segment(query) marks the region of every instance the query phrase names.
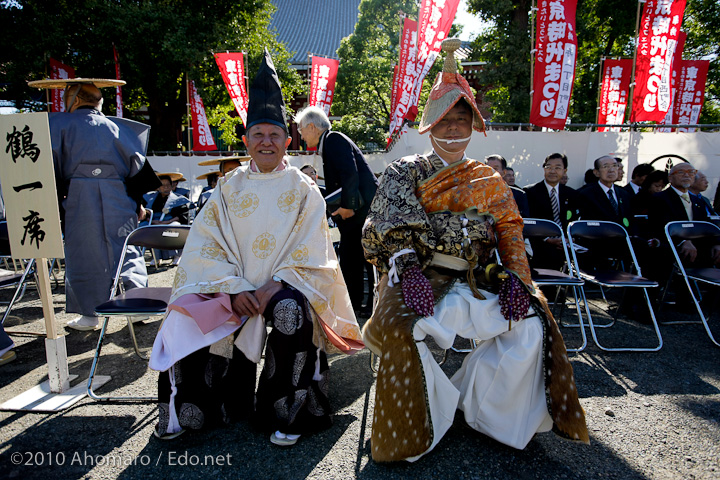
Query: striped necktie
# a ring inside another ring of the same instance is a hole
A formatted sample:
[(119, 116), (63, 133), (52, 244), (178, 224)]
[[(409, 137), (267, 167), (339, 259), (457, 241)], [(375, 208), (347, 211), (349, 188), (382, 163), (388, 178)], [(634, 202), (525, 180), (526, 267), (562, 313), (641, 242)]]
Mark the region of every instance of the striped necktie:
[(557, 196), (556, 187), (553, 187), (551, 190), (550, 200), (553, 213), (554, 220), (558, 225), (562, 226), (561, 221), (559, 204)]
[(613, 209), (616, 215), (617, 215), (619, 211), (618, 208), (618, 204), (614, 196), (612, 187), (610, 188), (607, 193), (608, 194), (608, 198)]

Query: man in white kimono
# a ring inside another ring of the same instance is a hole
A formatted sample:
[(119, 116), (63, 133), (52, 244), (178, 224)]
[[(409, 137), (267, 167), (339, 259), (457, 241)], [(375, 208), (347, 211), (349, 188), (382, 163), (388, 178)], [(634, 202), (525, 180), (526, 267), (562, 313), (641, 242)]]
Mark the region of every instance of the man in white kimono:
[[(363, 348), (350, 299), (332, 247), (323, 199), (314, 183), (284, 158), (289, 141), (280, 84), (268, 52), (251, 87), (246, 136), (242, 137), (252, 160), (221, 178), (192, 227), (176, 274), (169, 312), (153, 347), (150, 367), (161, 372), (159, 379), (159, 421), (154, 435), (163, 439), (171, 439), (188, 429), (199, 429), (252, 417), (259, 427), (271, 431), (271, 443), (286, 446), (295, 444), (300, 436), (328, 427), (331, 423), (326, 350), (352, 353)], [(266, 339), (266, 324), (273, 327), (266, 340), (264, 369), (255, 393), (256, 370)]]

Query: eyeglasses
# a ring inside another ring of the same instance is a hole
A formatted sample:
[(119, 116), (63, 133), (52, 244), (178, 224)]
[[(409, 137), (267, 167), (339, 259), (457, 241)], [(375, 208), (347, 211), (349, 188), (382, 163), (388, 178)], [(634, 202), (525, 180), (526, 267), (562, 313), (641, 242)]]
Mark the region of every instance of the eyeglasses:
[(697, 170), (679, 170), (675, 172), (674, 171), (673, 175), (695, 176), (697, 174)]
[(547, 171), (560, 171), (564, 170), (564, 167), (560, 166), (544, 165), (543, 168)]
[(604, 164), (599, 167), (600, 170), (615, 170), (619, 169), (619, 166), (616, 164)]

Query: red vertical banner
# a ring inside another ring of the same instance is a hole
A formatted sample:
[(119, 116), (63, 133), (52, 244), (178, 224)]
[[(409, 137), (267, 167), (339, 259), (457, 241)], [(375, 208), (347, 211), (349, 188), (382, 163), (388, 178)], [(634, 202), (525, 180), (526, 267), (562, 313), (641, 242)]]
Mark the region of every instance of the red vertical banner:
[[(682, 60), (681, 64), (679, 80), (676, 84), (677, 92), (675, 97), (673, 121), (674, 124), (697, 124), (704, 100), (705, 89), (710, 61), (708, 60)], [(695, 131), (695, 128), (678, 128), (678, 131)]]
[[(602, 66), (602, 79), (598, 120), (598, 124), (623, 124), (628, 102), (630, 82), (632, 71), (632, 59), (604, 59)], [(609, 131), (619, 131), (619, 127), (599, 127), (598, 131), (602, 132)]]
[(414, 90), (415, 81), (417, 74), (416, 70), (417, 50), (417, 30), (418, 22), (405, 17), (400, 44), (400, 53), (397, 78), (398, 88), (396, 105), (391, 114), (389, 130), (390, 137), (400, 129), (412, 104), (412, 98)]
[(236, 109), (245, 126), (247, 119), (248, 97), (245, 81), (244, 65), (242, 52), (234, 52), (230, 53), (217, 53), (214, 55), (229, 94)]
[(200, 151), (216, 150), (216, 146), (207, 119), (203, 102), (195, 86), (194, 81), (188, 82), (192, 121), (193, 135), (193, 150)]
[(417, 66), (418, 73), (415, 82), (415, 88), (413, 93), (412, 106), (417, 105), (422, 87), (422, 82), (438, 56), (441, 49), (441, 43), (447, 36), (457, 13), (459, 0), (423, 0), (419, 12)]
[(635, 86), (632, 101), (631, 122), (650, 121), (661, 122), (671, 107), (672, 101), (672, 88), (671, 79), (674, 58), (684, 14), (686, 0), (647, 0), (644, 8), (639, 30), (635, 69)]
[[(121, 86), (116, 86), (116, 117), (123, 117), (123, 110), (122, 93)], [(120, 68), (119, 61), (119, 57), (115, 46), (113, 43), (113, 51), (114, 59), (116, 74), (116, 79), (121, 80)]]
[(326, 115), (329, 115), (330, 109), (332, 103), (337, 75), (339, 64), (338, 60), (316, 56), (313, 56), (312, 60), (311, 75), (311, 85), (309, 103), (310, 106), (317, 106), (325, 111)]
[[(677, 92), (677, 83), (680, 77), (680, 71), (682, 63), (682, 56), (687, 35), (681, 30), (678, 35), (678, 40), (674, 56), (674, 58), (671, 79), (671, 102), (670, 107), (661, 124), (673, 124), (674, 104)], [(669, 132), (673, 130), (670, 128), (659, 128), (655, 131), (664, 132)]]
[[(399, 65), (396, 64), (393, 69), (392, 89), (391, 106), (390, 113), (395, 112), (397, 107), (400, 88), (399, 69)], [(387, 140), (386, 150), (389, 148), (392, 140), (392, 135)]]
[(565, 125), (574, 81), (577, 50), (577, 41), (575, 27), (577, 0), (558, 0), (550, 2), (542, 1), (537, 11), (536, 40), (532, 101), (530, 122), (538, 126), (555, 129), (562, 129)]
[[(60, 79), (75, 78), (75, 69), (52, 58), (49, 59), (50, 71), (49, 79)], [(51, 112), (64, 112), (65, 110), (64, 104), (62, 99), (63, 95), (63, 89), (51, 89), (50, 93), (51, 97)]]
[(400, 86), (399, 81), (399, 66), (396, 64), (393, 69), (392, 90), (391, 103), (391, 107), (390, 111), (393, 112), (395, 111), (397, 105)]

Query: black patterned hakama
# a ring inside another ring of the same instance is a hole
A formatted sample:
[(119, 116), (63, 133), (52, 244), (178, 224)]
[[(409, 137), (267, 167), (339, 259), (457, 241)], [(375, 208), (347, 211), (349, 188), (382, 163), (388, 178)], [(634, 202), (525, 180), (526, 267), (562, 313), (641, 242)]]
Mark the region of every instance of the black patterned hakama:
[(203, 348), (177, 362), (169, 371), (159, 373), (159, 418), (157, 429), (160, 434), (166, 433), (170, 417), (169, 405), (172, 389), (169, 375), (173, 375), (177, 392), (174, 398), (175, 411), (181, 428), (197, 430), (230, 423), (246, 418), (252, 418), (257, 427), (264, 430), (279, 430), (285, 433), (300, 434), (321, 430), (331, 426), (330, 408), (328, 393), (329, 368), (325, 352), (313, 343), (313, 320), (305, 297), (291, 286), (278, 292), (269, 303), (264, 314), (267, 324), (272, 327), (267, 339), (264, 365), (255, 395), (256, 366), (233, 344), (232, 359), (210, 353), (210, 347)]

